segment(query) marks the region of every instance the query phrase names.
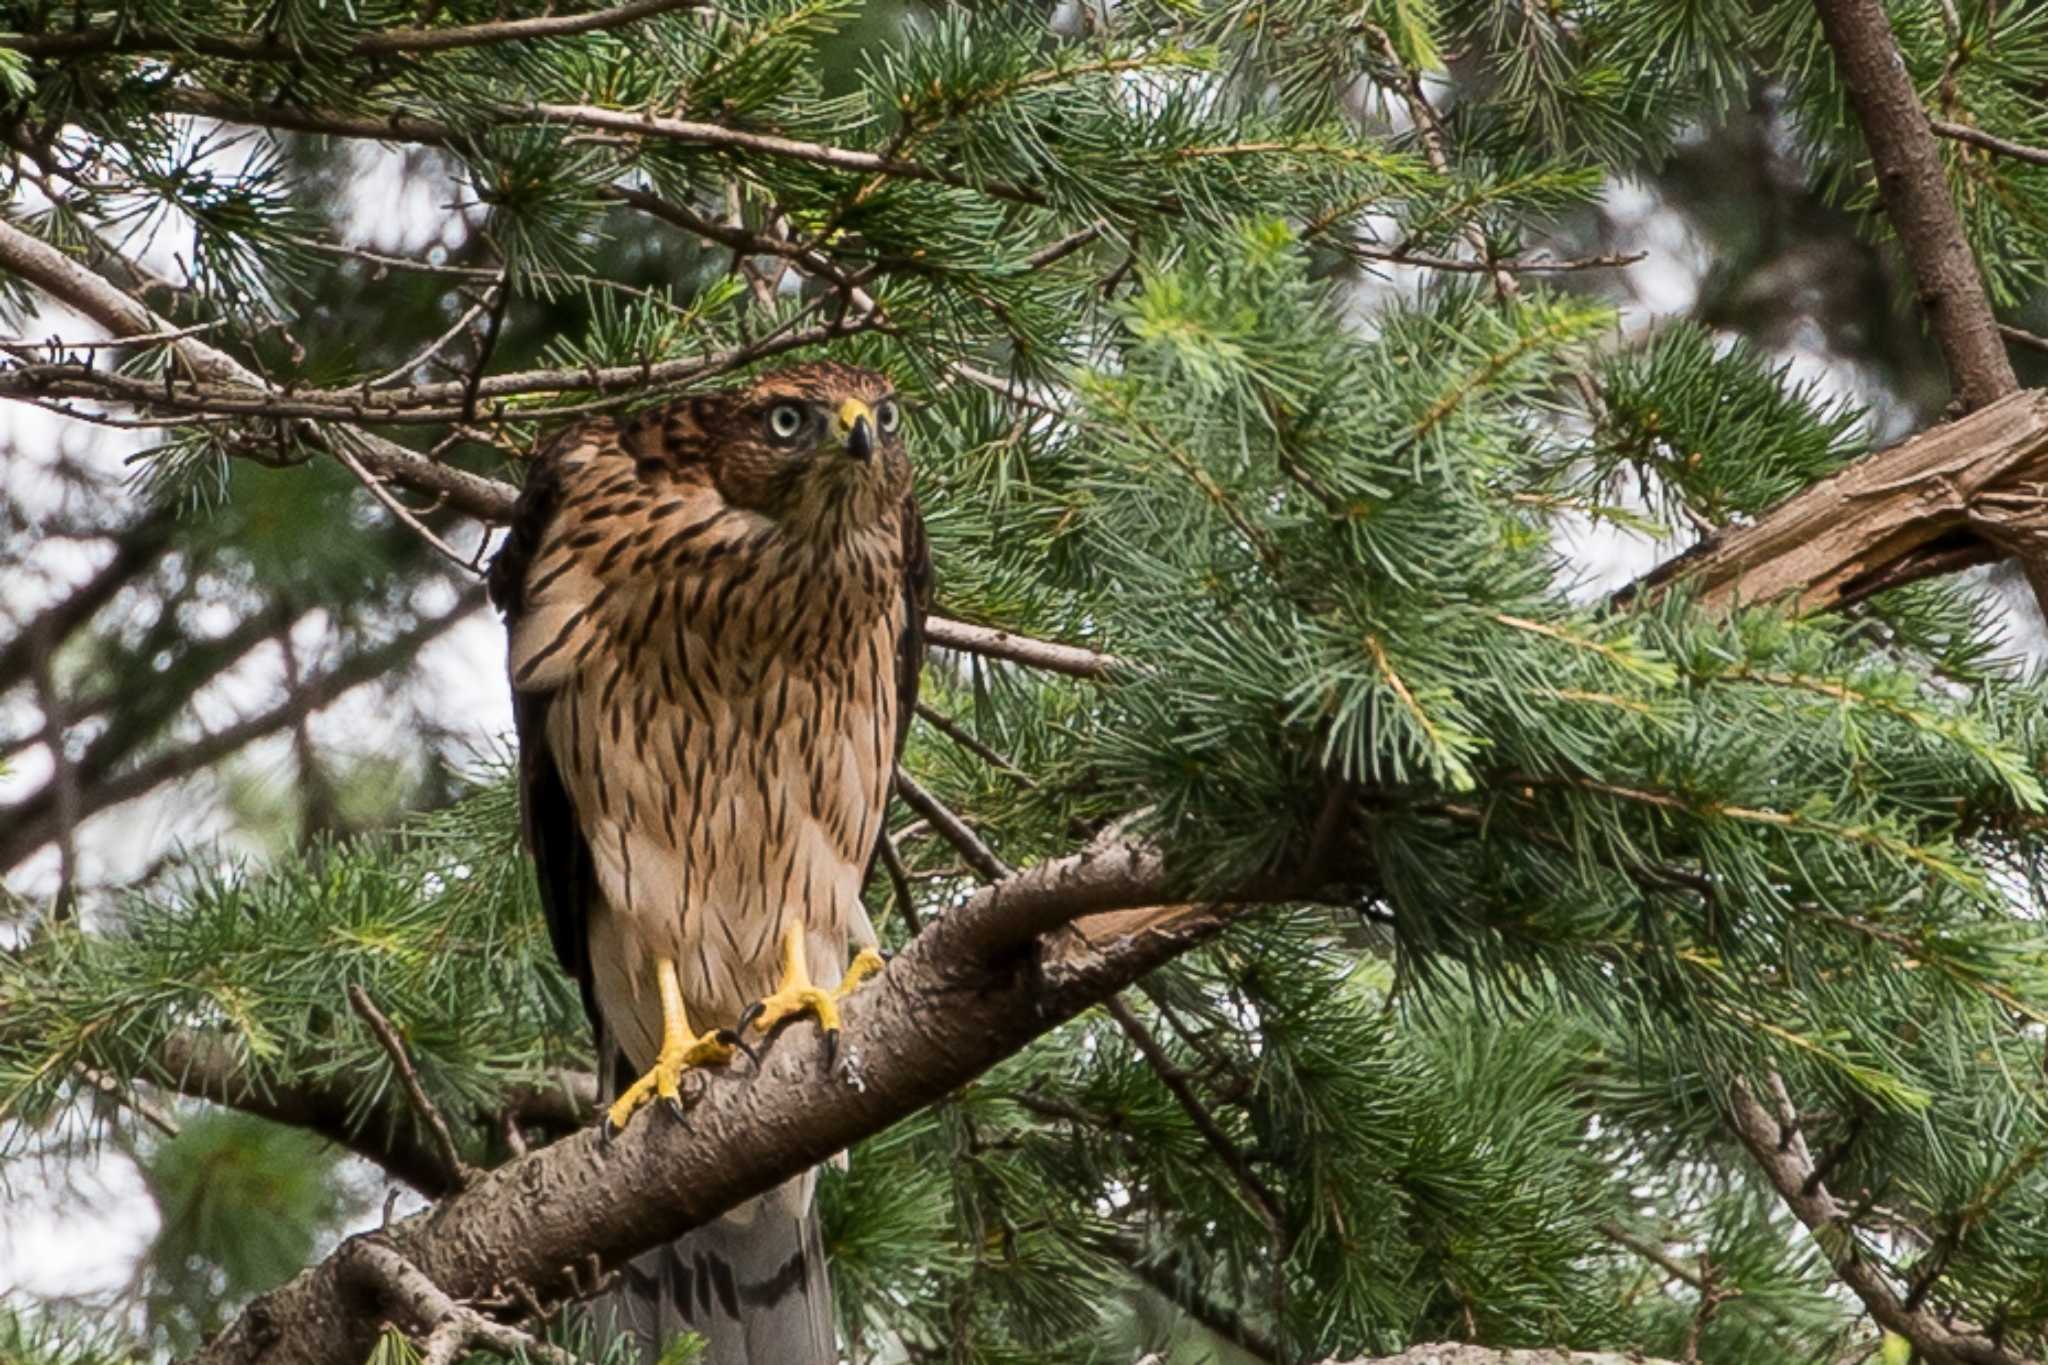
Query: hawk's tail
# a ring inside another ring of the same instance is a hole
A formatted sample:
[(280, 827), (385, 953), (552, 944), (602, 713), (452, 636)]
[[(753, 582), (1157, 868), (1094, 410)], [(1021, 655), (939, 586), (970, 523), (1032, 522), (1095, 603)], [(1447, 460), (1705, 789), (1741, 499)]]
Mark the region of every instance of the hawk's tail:
[[(831, 1296), (814, 1193), (816, 1174), (808, 1171), (711, 1222), (626, 1263), (610, 1288), (589, 1301), (590, 1314), (601, 1341), (613, 1336), (627, 1336), (638, 1345), (640, 1360), (652, 1365), (681, 1333), (694, 1332), (708, 1342), (697, 1365), (835, 1365), (838, 1359)], [(602, 1099), (606, 1103), (633, 1075), (623, 1056), (616, 1056)]]
[(643, 1359), (652, 1363), (681, 1332), (693, 1331), (708, 1341), (701, 1365), (834, 1365), (837, 1355), (819, 1220), (812, 1194), (814, 1177), (808, 1173), (665, 1246), (649, 1251), (625, 1265), (615, 1285), (591, 1305), (602, 1328), (638, 1339)]

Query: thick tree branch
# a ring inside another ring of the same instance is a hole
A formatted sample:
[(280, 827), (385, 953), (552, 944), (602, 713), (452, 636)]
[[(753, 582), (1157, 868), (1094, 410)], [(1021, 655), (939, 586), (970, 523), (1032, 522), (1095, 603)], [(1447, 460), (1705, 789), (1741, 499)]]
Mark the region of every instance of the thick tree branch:
[(144, 1078), (184, 1095), (311, 1131), (370, 1161), (424, 1194), (437, 1197), (448, 1190), (447, 1172), (440, 1153), (395, 1112), (364, 1114), (360, 1088), (342, 1078), (323, 1083), (302, 1079), (272, 1080), (248, 1065), (224, 1036), (194, 1031), (174, 1031), (156, 1049)]
[(1817, 10), (1871, 154), (1880, 195), (1917, 282), (1919, 297), (1947, 365), (1953, 391), (1964, 410), (1980, 409), (2019, 387), (1949, 190), (1946, 173), (1928, 118), (1900, 56), (1881, 0), (1815, 0)]
[(1852, 1219), (1826, 1187), (1793, 1114), (1774, 1115), (1740, 1077), (1728, 1092), (1729, 1117), (1736, 1133), (1792, 1213), (1807, 1227), (1840, 1281), (1859, 1298), (1879, 1325), (1911, 1342), (1921, 1358), (1942, 1365), (2034, 1365), (2028, 1359), (1975, 1332), (1959, 1330), (1925, 1309), (1907, 1309), (1861, 1246)]
[[(439, 1198), (452, 1190), (444, 1153), (437, 1142), (426, 1140), (397, 1106), (389, 1103), (364, 1111), (362, 1087), (348, 1077), (272, 1076), (247, 1060), (224, 1034), (178, 1029), (165, 1037), (150, 1054), (139, 1078), (180, 1094), (308, 1130), (369, 1161), (426, 1196)], [(500, 1119), (559, 1138), (579, 1130), (596, 1114), (596, 1079), (588, 1072), (562, 1071), (540, 1081), (505, 1091)]]
[[(1065, 1020), (1223, 927), (1235, 911), (1228, 904), (1140, 924), (1136, 930), (1044, 961), (1026, 948), (1034, 935), (1086, 911), (1130, 910), (1157, 903), (1173, 884), (1155, 853), (1118, 845), (1040, 865), (983, 892), (928, 927), (873, 985), (847, 1002), (838, 1062), (830, 1064), (814, 1031), (788, 1029), (765, 1051), (758, 1070), (743, 1064), (718, 1074), (694, 1073), (689, 1116), (678, 1124), (653, 1109), (607, 1146), (592, 1129), (485, 1175), (476, 1185), (380, 1235), (385, 1244), (457, 1302), (517, 1281), (544, 1298), (573, 1294), (587, 1255), (609, 1266), (674, 1237), (943, 1096)], [(358, 1365), (374, 1329), (349, 1295), (347, 1248), (256, 1302), (198, 1357), (211, 1365), (290, 1361), (303, 1365)], [(1269, 897), (1248, 891), (1239, 903)]]
[(1786, 500), (1753, 525), (1721, 532), (1618, 594), (1621, 599), (1682, 584), (1710, 606), (1722, 610), (1737, 602), (1790, 601), (1801, 611), (1830, 610), (1880, 590), (2011, 554), (2030, 568), (2048, 563), (2048, 391), (2014, 394), (1964, 418), (1924, 431)]

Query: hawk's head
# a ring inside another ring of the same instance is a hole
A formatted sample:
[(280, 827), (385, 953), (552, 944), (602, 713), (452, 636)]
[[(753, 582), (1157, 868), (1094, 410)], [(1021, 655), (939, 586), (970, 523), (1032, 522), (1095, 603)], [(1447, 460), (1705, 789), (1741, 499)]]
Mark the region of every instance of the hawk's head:
[(770, 517), (793, 530), (860, 527), (895, 511), (910, 490), (911, 473), (903, 442), (902, 415), (889, 378), (877, 372), (830, 362), (815, 362), (770, 373), (741, 388), (695, 395), (663, 413), (651, 415), (628, 439), (643, 459), (651, 455), (643, 433), (657, 421), (662, 456), (675, 465), (697, 464), (707, 470), (726, 502)]

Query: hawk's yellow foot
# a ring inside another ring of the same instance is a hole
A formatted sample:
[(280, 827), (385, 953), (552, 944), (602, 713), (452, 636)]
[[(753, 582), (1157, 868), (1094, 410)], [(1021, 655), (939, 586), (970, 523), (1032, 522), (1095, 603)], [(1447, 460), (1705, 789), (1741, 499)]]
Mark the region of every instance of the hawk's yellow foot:
[(657, 974), (663, 1016), (663, 1040), (654, 1066), (616, 1099), (605, 1117), (606, 1136), (621, 1131), (634, 1113), (656, 1097), (668, 1101), (677, 1113), (681, 1113), (680, 1077), (692, 1067), (729, 1063), (740, 1042), (731, 1030), (714, 1030), (698, 1035), (690, 1027), (684, 1009), (678, 978), (673, 961), (658, 959)]
[(749, 1007), (742, 1015), (738, 1026), (743, 1030), (750, 1024), (764, 1034), (788, 1018), (807, 1013), (815, 1016), (826, 1037), (829, 1056), (835, 1053), (840, 1025), (838, 1002), (852, 993), (865, 978), (881, 970), (885, 960), (873, 948), (861, 948), (836, 989), (826, 990), (813, 986), (808, 968), (803, 924), (793, 922), (784, 932), (782, 944), (782, 982), (775, 993)]

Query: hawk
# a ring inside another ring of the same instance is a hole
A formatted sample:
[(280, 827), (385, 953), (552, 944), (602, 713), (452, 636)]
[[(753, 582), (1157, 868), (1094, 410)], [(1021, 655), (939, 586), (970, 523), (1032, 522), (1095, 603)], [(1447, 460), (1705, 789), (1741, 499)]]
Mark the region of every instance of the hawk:
[[(698, 394), (626, 420), (597, 420), (562, 432), (536, 458), (489, 578), (492, 597), (506, 617), (520, 761), (523, 837), (535, 860), (555, 953), (580, 987), (612, 1103), (604, 1121), (614, 1132), (652, 1099), (675, 1102), (685, 1069), (729, 1060), (743, 1033), (809, 1013), (835, 1041), (840, 999), (881, 963), (861, 897), (918, 687), (931, 569), (893, 386), (881, 373), (818, 362), (770, 374), (741, 389)], [(837, 1358), (809, 1174), (627, 1267), (617, 1320), (655, 1349), (685, 1326), (710, 1340), (709, 1361), (807, 1365)]]

